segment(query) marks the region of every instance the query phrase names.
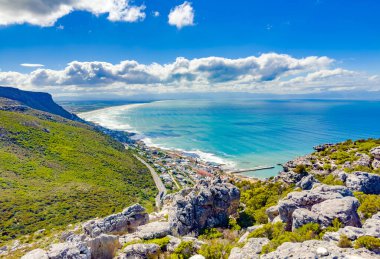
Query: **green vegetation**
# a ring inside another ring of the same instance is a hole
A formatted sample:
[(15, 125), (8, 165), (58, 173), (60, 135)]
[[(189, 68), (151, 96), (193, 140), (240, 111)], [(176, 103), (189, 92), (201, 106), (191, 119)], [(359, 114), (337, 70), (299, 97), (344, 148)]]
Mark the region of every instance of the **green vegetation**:
[(338, 243), (338, 247), (345, 248), (352, 248), (352, 243), (350, 239), (345, 235), (341, 235), (340, 238), (339, 242)]
[(300, 164), (296, 166), (293, 171), (296, 173), (300, 174), (308, 172), (307, 171), (307, 167), (305, 165), (301, 164)]
[(323, 233), (320, 228), (320, 226), (316, 223), (310, 223), (303, 226), (299, 228), (292, 232), (288, 231), (285, 231), (285, 225), (280, 222), (274, 224), (270, 223), (266, 224), (261, 228), (255, 230), (249, 234), (248, 238), (253, 238), (266, 237), (271, 241), (267, 245), (263, 246), (262, 250), (262, 254), (265, 254), (274, 251), (277, 247), (286, 242), (302, 242), (307, 240), (316, 239), (320, 239), (321, 233)]
[(293, 190), (291, 186), (288, 186), (282, 183), (276, 182), (272, 182), (258, 181), (254, 183), (244, 181), (244, 182), (235, 183), (239, 188), (241, 192), (241, 202), (245, 204), (246, 206), (245, 210), (239, 214), (240, 216), (237, 222), (241, 227), (246, 227), (251, 226), (256, 223), (259, 224), (264, 224), (268, 222), (268, 218), (265, 212), (266, 209), (277, 204), (280, 199), (284, 197)]
[(202, 245), (202, 246), (198, 251), (198, 253), (204, 256), (205, 258), (210, 259), (226, 259), (228, 258), (231, 251), (234, 246), (229, 240), (221, 239), (216, 239), (212, 240), (206, 244)]
[(156, 244), (161, 247), (159, 248), (162, 250), (166, 250), (166, 246), (169, 244), (170, 240), (170, 238), (168, 237), (162, 237), (164, 238), (160, 238), (148, 240), (142, 243)]
[(219, 238), (223, 236), (224, 235), (215, 228), (212, 228), (204, 230), (202, 234), (199, 237), (199, 239), (212, 239)]
[(37, 230), (58, 228), (95, 217), (99, 217), (120, 211), (124, 208), (138, 202), (152, 210), (156, 191), (150, 172), (139, 162), (121, 144), (83, 124), (63, 119), (53, 115), (35, 111), (24, 113), (0, 111), (0, 220), (0, 243), (27, 234), (31, 234)]
[(179, 246), (175, 249), (173, 254), (171, 254), (171, 258), (174, 259), (186, 259), (191, 257), (194, 252), (193, 243), (192, 241), (182, 241)]
[(370, 236), (364, 236), (360, 237), (355, 241), (354, 246), (356, 249), (361, 248), (365, 248), (369, 250), (379, 252), (380, 248), (380, 239)]
[(359, 200), (360, 204), (358, 211), (362, 216), (363, 218), (367, 219), (371, 217), (375, 214), (380, 211), (380, 195), (377, 195), (365, 194), (361, 192), (355, 192), (354, 194), (357, 199)]
[(331, 174), (330, 174), (326, 176), (318, 175), (314, 175), (314, 177), (322, 183), (329, 185), (344, 185), (343, 181), (342, 181), (333, 175)]

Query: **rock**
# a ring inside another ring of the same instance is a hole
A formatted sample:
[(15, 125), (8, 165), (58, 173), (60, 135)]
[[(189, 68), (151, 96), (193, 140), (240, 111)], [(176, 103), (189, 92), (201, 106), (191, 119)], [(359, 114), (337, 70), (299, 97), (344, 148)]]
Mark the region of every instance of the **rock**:
[(365, 235), (371, 236), (375, 237), (380, 238), (380, 212), (378, 212), (378, 213), (372, 216), (372, 218), (366, 220), (366, 221), (363, 226), (363, 228), (365, 231)]
[[(285, 171), (280, 173), (276, 178), (276, 180), (281, 180), (284, 182), (288, 184), (294, 184), (298, 182), (304, 177), (308, 175), (308, 174), (304, 172), (305, 173), (297, 173), (292, 171), (288, 169), (288, 172), (286, 169)], [(285, 165), (284, 168), (286, 168)]]
[(335, 199), (327, 200), (313, 206), (310, 212), (317, 214), (318, 222), (321, 226), (323, 228), (327, 227), (331, 225), (334, 219), (339, 219), (339, 221), (343, 223), (344, 226), (348, 226), (361, 227), (360, 219), (357, 213), (357, 210), (360, 204), (356, 198), (352, 197), (344, 197), (340, 199)]
[(365, 172), (354, 172), (352, 173), (347, 175), (347, 178), (345, 183), (348, 188), (353, 191), (358, 191), (363, 192), (366, 194), (380, 194), (380, 176), (378, 175)]
[(242, 248), (236, 247), (232, 249), (230, 254), (229, 259), (256, 259), (260, 258), (260, 254), (263, 246), (269, 243), (269, 239), (265, 238), (249, 238), (247, 242)]
[(179, 246), (182, 241), (182, 240), (176, 237), (172, 236), (168, 236), (169, 238), (169, 242), (166, 247), (167, 251), (171, 252), (175, 252), (173, 251)]
[(114, 257), (116, 253), (116, 251), (121, 247), (118, 236), (112, 235), (101, 234), (100, 236), (93, 238), (86, 239), (87, 245), (90, 249), (91, 253), (91, 258), (95, 259), (99, 258), (106, 259), (110, 259)]
[(359, 159), (353, 162), (353, 166), (357, 166), (370, 167), (371, 163), (371, 159), (368, 155), (361, 153), (356, 153), (355, 156)]
[(246, 232), (242, 235), (238, 242), (238, 243), (242, 243), (246, 241), (248, 237), (249, 234), (255, 230), (263, 227), (265, 225), (261, 224), (263, 225), (258, 225), (252, 226), (247, 228)]
[(182, 239), (182, 241), (187, 242), (191, 241), (193, 243), (193, 247), (195, 250), (199, 250), (205, 243), (206, 245), (206, 243), (194, 237), (186, 236), (185, 235)]
[(318, 221), (318, 216), (314, 213), (307, 209), (301, 208), (299, 208), (294, 211), (292, 215), (292, 231), (306, 224), (311, 223), (317, 223)]
[(145, 225), (139, 226), (135, 234), (138, 237), (142, 239), (148, 239), (161, 238), (171, 234), (169, 222), (152, 222)]
[(91, 220), (83, 224), (83, 228), (85, 233), (90, 236), (94, 237), (98, 236), (103, 233), (108, 234), (121, 234), (127, 232), (131, 232), (137, 229), (138, 226), (148, 223), (149, 219), (149, 215), (146, 213), (145, 208), (138, 204), (136, 204), (127, 208), (121, 213), (111, 215), (104, 218), (103, 219)]
[(316, 253), (317, 255), (322, 257), (324, 256), (328, 256), (330, 254), (328, 250), (324, 247), (318, 247), (316, 251)]
[(376, 159), (373, 160), (371, 165), (374, 170), (380, 169), (380, 160)]
[(266, 213), (268, 217), (270, 222), (274, 222), (273, 221), (279, 214), (278, 206), (277, 205), (275, 206), (270, 207), (264, 212)]
[(312, 192), (317, 193), (322, 193), (326, 194), (337, 193), (341, 194), (343, 197), (352, 196), (354, 196), (353, 195), (352, 191), (348, 188), (344, 186), (338, 185), (328, 185), (322, 184), (317, 186), (312, 189)]
[(85, 243), (81, 243), (65, 242), (66, 243), (62, 243), (54, 244), (49, 247), (48, 256), (51, 259), (89, 259), (91, 258), (91, 254), (89, 249), (88, 248)]
[(349, 175), (345, 172), (341, 170), (334, 170), (336, 171), (332, 172), (332, 175), (343, 182), (345, 182), (347, 178), (347, 175)]
[(370, 153), (375, 159), (380, 160), (380, 146), (373, 148), (370, 150)]
[(320, 183), (319, 181), (315, 179), (313, 175), (309, 175), (307, 176), (302, 178), (296, 185), (298, 187), (304, 190), (308, 190), (312, 189), (313, 185), (316, 183)]
[(340, 229), (336, 232), (326, 232), (323, 237), (323, 240), (328, 241), (333, 241), (337, 242), (339, 241), (341, 236), (343, 235), (347, 236), (347, 238), (353, 241), (357, 239), (358, 237), (366, 235), (365, 231), (364, 229), (350, 226), (346, 226), (346, 227)]
[(158, 245), (154, 244), (134, 244), (128, 246), (124, 249), (123, 254), (118, 258), (123, 259), (132, 259), (130, 258), (139, 259), (145, 259), (157, 257), (160, 251), (160, 247)]
[(267, 254), (260, 257), (263, 259), (281, 259), (285, 258), (300, 259), (311, 258), (309, 259), (320, 258), (332, 258), (336, 259), (341, 258), (355, 258), (368, 259), (379, 258), (376, 254), (366, 249), (339, 248), (336, 244), (324, 241), (314, 240), (311, 240), (300, 243), (293, 243), (287, 242), (278, 247), (276, 251)]
[(223, 182), (221, 179), (216, 179), (211, 181), (200, 181), (193, 188), (184, 190), (177, 194), (173, 199), (173, 205), (169, 213), (169, 221), (172, 234), (182, 236), (193, 232), (196, 236), (203, 229), (221, 226), (227, 226), (230, 215), (236, 214), (239, 206), (240, 194), (239, 189), (231, 184)]
[(49, 259), (48, 255), (46, 251), (42, 249), (36, 249), (29, 252), (20, 258), (23, 259)]
[(204, 259), (206, 258), (202, 255), (197, 254), (192, 256), (188, 259)]
[(327, 143), (328, 144), (323, 144), (315, 146), (312, 148), (318, 152), (324, 151), (325, 150), (329, 147), (333, 146), (335, 144)]

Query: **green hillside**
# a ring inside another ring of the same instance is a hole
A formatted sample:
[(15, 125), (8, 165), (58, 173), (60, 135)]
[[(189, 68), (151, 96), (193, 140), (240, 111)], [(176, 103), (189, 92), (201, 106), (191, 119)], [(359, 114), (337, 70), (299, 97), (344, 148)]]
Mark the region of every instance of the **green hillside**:
[[(150, 209), (153, 209), (154, 199), (157, 191), (149, 171), (130, 154), (121, 144), (81, 123), (70, 121), (54, 115), (30, 109), (25, 110), (22, 106), (9, 106), (9, 101), (1, 98), (0, 106), (0, 243), (19, 236), (32, 233), (40, 229), (47, 229), (63, 227), (71, 223), (83, 221), (90, 218), (104, 216), (123, 209), (132, 204), (138, 202)], [(6, 102), (8, 107), (1, 106)]]

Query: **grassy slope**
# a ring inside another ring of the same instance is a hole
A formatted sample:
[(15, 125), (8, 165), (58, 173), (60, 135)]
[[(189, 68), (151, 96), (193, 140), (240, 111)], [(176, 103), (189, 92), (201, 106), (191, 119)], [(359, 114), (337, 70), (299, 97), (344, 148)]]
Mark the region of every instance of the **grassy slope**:
[(157, 192), (149, 171), (119, 144), (103, 134), (93, 131), (87, 126), (44, 113), (33, 111), (28, 114), (0, 110), (0, 243), (43, 228), (47, 229), (60, 227), (72, 223), (81, 221), (98, 216), (104, 216), (120, 210), (138, 201), (152, 210), (154, 202), (154, 196)]

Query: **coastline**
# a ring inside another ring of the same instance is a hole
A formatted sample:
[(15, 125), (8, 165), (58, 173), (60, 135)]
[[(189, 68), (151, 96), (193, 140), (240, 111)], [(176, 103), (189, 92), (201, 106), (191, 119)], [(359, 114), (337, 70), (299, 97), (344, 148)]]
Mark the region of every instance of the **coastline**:
[(197, 181), (209, 177), (214, 177), (218, 176), (232, 178), (236, 180), (243, 180), (256, 181), (261, 179), (255, 177), (249, 176), (239, 173), (230, 173), (239, 170), (233, 162), (225, 162), (225, 160), (211, 153), (204, 152), (200, 150), (184, 150), (176, 148), (167, 148), (152, 142), (150, 138), (147, 138), (129, 125), (125, 124), (116, 124), (104, 116), (99, 116), (99, 112), (106, 111), (112, 111), (116, 113), (128, 110), (148, 104), (148, 103), (136, 103), (134, 104), (121, 105), (104, 108), (76, 114), (81, 118), (86, 121), (96, 125), (108, 131), (102, 131), (105, 133), (112, 136), (114, 131), (121, 131), (129, 135), (130, 141), (123, 143), (127, 149), (132, 149), (144, 158), (148, 163), (154, 167), (169, 190), (179, 185), (183, 188), (193, 185)]

